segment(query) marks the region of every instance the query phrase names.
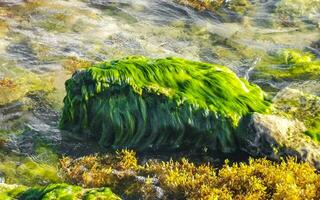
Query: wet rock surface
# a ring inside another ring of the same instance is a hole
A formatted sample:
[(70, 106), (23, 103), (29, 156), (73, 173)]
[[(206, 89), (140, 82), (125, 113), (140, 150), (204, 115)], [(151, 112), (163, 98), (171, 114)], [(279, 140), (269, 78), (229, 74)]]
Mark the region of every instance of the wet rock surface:
[(3, 0), (0, 2), (0, 6), (13, 6), (21, 4), (25, 2), (27, 0)]
[[(9, 152), (12, 152), (19, 155), (31, 156), (35, 156), (37, 146), (45, 144), (48, 147), (52, 149), (59, 155), (81, 156), (100, 151), (93, 142), (91, 145), (90, 141), (86, 141), (82, 138), (69, 137), (68, 132), (62, 131), (58, 128), (58, 124), (60, 116), (60, 113), (55, 110), (51, 107), (49, 102), (46, 101), (44, 94), (40, 93), (28, 94), (28, 104), (23, 105), (22, 103), (15, 103), (0, 110), (3, 117), (10, 119), (10, 123), (3, 122), (8, 126), (13, 123), (16, 126), (13, 128), (17, 128), (17, 122), (12, 118), (14, 117), (20, 124), (20, 134), (15, 133), (9, 134), (5, 137), (5, 141), (3, 145), (3, 149)], [(22, 106), (30, 108), (23, 111), (19, 110)]]
[[(308, 129), (306, 134), (313, 138), (314, 140), (319, 141), (320, 139), (320, 126), (319, 122), (320, 116), (320, 99), (317, 95), (319, 91), (318, 87), (315, 87), (314, 83), (316, 86), (318, 82), (311, 81), (310, 83), (300, 84), (300, 87), (294, 84), (289, 87), (287, 87), (282, 90), (275, 96), (273, 100), (273, 104), (275, 109), (274, 113), (279, 115), (286, 116), (292, 119), (297, 119), (304, 123)], [(301, 90), (307, 86), (307, 89)], [(298, 89), (292, 89), (292, 87), (296, 88)]]
[(299, 158), (298, 160), (309, 162), (317, 168), (320, 169), (320, 146), (303, 133), (306, 131), (306, 127), (300, 122), (273, 115), (265, 115), (254, 113), (243, 118), (241, 121), (237, 131), (237, 137), (241, 149), (249, 153), (250, 155), (258, 157), (266, 157), (275, 160), (279, 160), (283, 157), (291, 156)]

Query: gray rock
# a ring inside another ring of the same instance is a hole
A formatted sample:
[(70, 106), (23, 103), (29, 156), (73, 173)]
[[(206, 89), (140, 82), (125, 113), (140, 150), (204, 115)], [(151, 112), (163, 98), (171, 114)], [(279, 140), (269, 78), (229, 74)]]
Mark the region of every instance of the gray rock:
[(313, 165), (318, 169), (320, 169), (320, 144), (315, 143), (312, 139), (304, 134), (306, 129), (303, 123), (273, 115), (266, 115), (255, 113), (243, 117), (238, 127), (236, 135), (240, 148), (244, 151), (255, 157), (266, 157), (273, 160), (280, 160), (281, 158), (290, 156), (295, 157), (299, 160), (308, 162)]

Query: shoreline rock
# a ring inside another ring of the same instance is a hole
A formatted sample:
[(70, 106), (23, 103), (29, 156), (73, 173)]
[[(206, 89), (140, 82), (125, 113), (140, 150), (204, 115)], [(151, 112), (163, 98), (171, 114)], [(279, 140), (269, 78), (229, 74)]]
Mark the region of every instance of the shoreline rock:
[(308, 162), (320, 170), (320, 145), (316, 144), (312, 139), (304, 134), (307, 129), (302, 122), (287, 119), (279, 116), (254, 113), (246, 116), (241, 121), (237, 131), (237, 138), (241, 149), (253, 156), (258, 157), (267, 157), (268, 159), (281, 161), (280, 160), (285, 157), (294, 157), (301, 161)]
[(59, 127), (99, 141), (100, 145), (107, 148), (132, 148), (139, 151), (150, 149), (170, 149), (174, 150), (179, 148), (196, 149), (207, 148), (211, 151), (220, 151), (224, 153), (234, 152), (238, 148), (235, 142), (234, 130), (240, 118), (250, 112), (265, 112), (270, 104), (264, 98), (264, 93), (259, 87), (239, 78), (228, 68), (218, 65), (190, 61), (178, 58), (150, 59), (143, 57), (130, 57), (123, 59), (102, 63), (74, 74), (66, 83), (67, 94), (64, 100), (64, 109)]

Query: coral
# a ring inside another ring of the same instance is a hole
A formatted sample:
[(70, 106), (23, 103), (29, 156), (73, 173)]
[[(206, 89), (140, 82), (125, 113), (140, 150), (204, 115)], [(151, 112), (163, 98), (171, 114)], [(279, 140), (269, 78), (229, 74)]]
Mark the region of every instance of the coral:
[[(198, 165), (183, 158), (177, 162), (172, 160), (165, 162), (149, 160), (144, 164), (135, 169), (130, 169), (131, 173), (124, 169), (119, 171), (119, 162), (126, 162), (136, 155), (131, 151), (127, 151), (120, 156), (110, 154), (102, 156), (89, 156), (76, 159), (66, 158), (62, 160), (62, 170), (65, 174), (67, 180), (86, 186), (95, 187), (108, 186), (118, 194), (122, 194), (124, 198), (132, 199), (157, 199), (159, 194), (159, 187), (163, 190), (162, 199), (186, 199), (190, 200), (205, 199), (273, 199), (277, 200), (284, 199), (318, 199), (320, 196), (320, 176), (313, 167), (306, 163), (298, 163), (293, 159), (284, 160), (279, 163), (272, 162), (265, 159), (250, 159), (248, 163), (228, 164), (228, 160), (222, 168), (218, 169), (209, 164), (204, 164)], [(93, 177), (103, 177), (99, 179), (93, 179), (89, 182), (85, 181), (88, 173)], [(133, 177), (144, 177), (149, 177), (143, 182), (138, 181)], [(106, 168), (110, 171), (109, 176), (105, 172)], [(132, 198), (133, 194), (138, 195)]]
[(233, 131), (240, 117), (250, 112), (264, 112), (268, 107), (269, 103), (264, 100), (264, 95), (259, 87), (239, 78), (228, 68), (219, 65), (188, 61), (178, 58), (170, 58), (153, 60), (143, 57), (129, 57), (124, 59), (101, 63), (77, 73), (66, 82), (67, 95), (64, 99), (64, 108), (60, 124), (61, 128), (88, 135), (93, 138), (97, 139), (102, 146), (118, 148), (123, 147), (134, 148), (142, 151), (150, 147), (156, 149), (162, 147), (170, 149), (189, 147), (196, 149), (207, 147), (212, 150), (220, 150), (224, 152), (230, 152), (237, 148), (234, 140)]

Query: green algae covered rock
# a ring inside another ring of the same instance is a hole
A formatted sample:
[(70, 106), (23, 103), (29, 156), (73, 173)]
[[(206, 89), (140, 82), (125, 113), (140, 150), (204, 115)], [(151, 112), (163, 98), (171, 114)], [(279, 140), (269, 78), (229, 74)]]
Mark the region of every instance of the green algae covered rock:
[(275, 55), (271, 56), (265, 59), (256, 69), (256, 74), (253, 75), (253, 78), (267, 78), (275, 80), (314, 80), (319, 78), (320, 72), (320, 60), (317, 59), (316, 56), (311, 53), (298, 50), (287, 49)]
[(19, 198), (19, 199), (28, 200), (47, 200), (66, 199), (75, 200), (79, 199), (86, 200), (117, 200), (121, 199), (114, 194), (112, 192), (109, 188), (93, 189), (83, 189), (82, 187), (78, 186), (74, 186), (66, 184), (52, 184), (45, 187), (33, 188), (29, 189), (22, 194)]
[(273, 102), (274, 108), (276, 109), (274, 112), (275, 114), (285, 116), (293, 119), (297, 119), (305, 124), (308, 130), (304, 133), (310, 136), (314, 140), (320, 142), (320, 97), (315, 95), (310, 94), (299, 90), (290, 88), (291, 87), (287, 87), (282, 90), (274, 97)]
[(174, 149), (181, 147), (196, 149), (207, 147), (211, 150), (219, 150), (223, 152), (233, 152), (237, 147), (234, 137), (234, 130), (240, 118), (250, 112), (265, 112), (269, 103), (265, 101), (263, 93), (259, 87), (237, 77), (232, 71), (225, 67), (217, 65), (185, 60), (179, 58), (153, 59), (142, 57), (129, 57), (124, 59), (101, 63), (83, 71), (77, 72), (66, 83), (67, 94), (64, 100), (64, 107), (60, 125), (62, 129), (70, 130), (76, 133), (84, 134), (99, 141), (100, 145), (105, 147), (122, 148), (132, 148), (139, 150), (163, 148)]
[(8, 200), (17, 199), (18, 196), (22, 193), (28, 189), (27, 187), (19, 185), (13, 185), (2, 183), (0, 183), (0, 199), (3, 200)]
[(63, 183), (61, 184), (52, 184), (45, 187), (40, 187), (28, 188), (24, 186), (14, 185), (0, 184), (0, 200), (10, 200), (14, 199), (25, 200), (56, 200), (60, 199), (73, 200), (120, 200), (120, 198), (113, 193), (109, 188), (85, 189), (79, 186), (74, 186)]

